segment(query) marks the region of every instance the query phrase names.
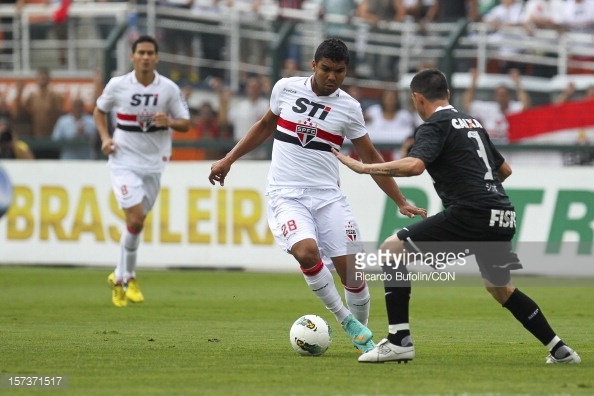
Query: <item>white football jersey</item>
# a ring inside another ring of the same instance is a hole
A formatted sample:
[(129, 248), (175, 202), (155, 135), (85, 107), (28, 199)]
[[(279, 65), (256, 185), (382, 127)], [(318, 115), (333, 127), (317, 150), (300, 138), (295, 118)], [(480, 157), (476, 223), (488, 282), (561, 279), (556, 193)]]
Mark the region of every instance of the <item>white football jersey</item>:
[(102, 94), (97, 100), (97, 107), (104, 112), (114, 110), (117, 124), (114, 132), (113, 139), (116, 144), (116, 152), (110, 155), (108, 163), (110, 167), (130, 169), (146, 172), (162, 172), (166, 163), (170, 160), (172, 143), (171, 132), (168, 128), (158, 128), (152, 124), (152, 118), (156, 112), (162, 112), (176, 119), (190, 119), (188, 107), (179, 87), (171, 80), (155, 72), (155, 77), (152, 83), (147, 86), (139, 83), (133, 71), (122, 76), (112, 78), (107, 84)]
[(345, 138), (352, 139), (362, 137), (367, 133), (360, 103), (340, 88), (328, 96), (318, 96), (312, 91), (311, 84), (312, 76), (283, 78), (276, 83), (271, 93), (270, 110), (279, 117), (274, 137), (271, 165), (268, 176), (269, 189), (288, 187), (339, 188), (339, 163), (330, 148), (340, 149)]

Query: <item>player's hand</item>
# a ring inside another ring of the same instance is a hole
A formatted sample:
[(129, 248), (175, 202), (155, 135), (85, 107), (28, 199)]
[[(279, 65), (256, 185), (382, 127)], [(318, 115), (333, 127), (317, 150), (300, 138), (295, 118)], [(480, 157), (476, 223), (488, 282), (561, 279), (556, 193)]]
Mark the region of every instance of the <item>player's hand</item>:
[(333, 148), (332, 149), (332, 153), (336, 156), (339, 161), (354, 171), (359, 174), (364, 173), (364, 165), (363, 163), (348, 156), (342, 154), (337, 150)]
[(404, 205), (399, 205), (399, 210), (401, 214), (410, 218), (412, 218), (416, 216), (416, 215), (420, 215), (423, 219), (427, 217), (427, 210), (422, 208), (419, 208), (414, 205), (410, 204), (407, 200)]
[(153, 123), (155, 126), (160, 128), (169, 127), (169, 119), (168, 115), (162, 112), (158, 112), (154, 114), (153, 119)]
[(116, 145), (114, 141), (110, 138), (109, 138), (102, 141), (101, 150), (104, 155), (109, 155), (115, 152), (116, 150)]
[(224, 186), (224, 181), (227, 175), (230, 170), (231, 164), (229, 163), (224, 158), (212, 164), (211, 171), (209, 176), (209, 180), (212, 185), (216, 185), (216, 181), (222, 186)]

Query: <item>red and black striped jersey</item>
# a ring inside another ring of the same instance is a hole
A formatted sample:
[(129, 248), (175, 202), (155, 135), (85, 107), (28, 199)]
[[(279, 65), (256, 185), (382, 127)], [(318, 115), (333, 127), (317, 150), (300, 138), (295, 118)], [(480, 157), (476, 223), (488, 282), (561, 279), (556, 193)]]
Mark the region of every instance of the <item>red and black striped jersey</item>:
[(273, 88), (270, 101), (270, 108), (273, 113), (279, 116), (272, 153), (272, 160), (268, 178), (269, 189), (285, 187), (335, 188), (339, 187), (339, 170), (338, 161), (332, 153), (331, 148), (340, 149), (345, 139), (355, 139), (367, 134), (360, 103), (340, 88), (328, 96), (317, 96), (311, 89), (311, 76), (284, 78), (278, 81)]
[(155, 72), (155, 78), (151, 84), (145, 86), (136, 79), (134, 71), (121, 76), (115, 77), (110, 80), (96, 103), (98, 108), (104, 112), (115, 111), (116, 126), (113, 138), (117, 145), (116, 152), (109, 157), (109, 165), (114, 168), (136, 169), (147, 172), (161, 172), (171, 156), (171, 131), (167, 128), (159, 128), (152, 124), (152, 119), (156, 112), (162, 112), (176, 119), (190, 119), (188, 107), (179, 87), (171, 80)]

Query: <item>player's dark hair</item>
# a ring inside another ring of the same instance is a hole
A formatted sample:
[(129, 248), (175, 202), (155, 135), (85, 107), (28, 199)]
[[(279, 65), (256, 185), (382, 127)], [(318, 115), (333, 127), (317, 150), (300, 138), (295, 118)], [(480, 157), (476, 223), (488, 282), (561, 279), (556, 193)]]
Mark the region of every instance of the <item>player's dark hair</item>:
[(413, 92), (419, 93), (425, 97), (429, 101), (441, 100), (448, 99), (448, 84), (445, 76), (439, 69), (425, 69), (416, 74), (411, 81), (410, 86), (410, 90)]
[(348, 49), (345, 43), (341, 40), (337, 38), (328, 38), (321, 43), (317, 48), (314, 55), (314, 59), (317, 63), (321, 58), (326, 58), (331, 60), (337, 62), (345, 61), (346, 65), (349, 65), (350, 57)]
[(132, 53), (136, 52), (136, 48), (139, 43), (148, 42), (153, 44), (155, 48), (155, 52), (158, 53), (159, 50), (157, 41), (152, 36), (146, 35), (142, 35), (135, 40), (132, 45)]

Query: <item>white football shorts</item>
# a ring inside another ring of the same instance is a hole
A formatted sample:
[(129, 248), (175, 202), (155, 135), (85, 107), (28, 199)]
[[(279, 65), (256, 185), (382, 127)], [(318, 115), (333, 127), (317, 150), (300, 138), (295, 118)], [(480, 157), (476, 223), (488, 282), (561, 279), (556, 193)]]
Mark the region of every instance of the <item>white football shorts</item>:
[(142, 174), (129, 170), (116, 168), (112, 168), (110, 172), (113, 191), (120, 208), (123, 209), (129, 208), (141, 203), (143, 204), (145, 215), (151, 210), (157, 198), (160, 188), (160, 183), (161, 173), (152, 173)]
[(270, 229), (278, 245), (284, 250), (288, 252), (295, 243), (305, 239), (312, 238), (317, 242), (321, 255), (324, 259), (341, 256), (363, 252), (363, 247), (358, 226), (354, 218), (351, 208), (339, 189), (291, 188), (282, 188), (267, 192), (267, 215)]

